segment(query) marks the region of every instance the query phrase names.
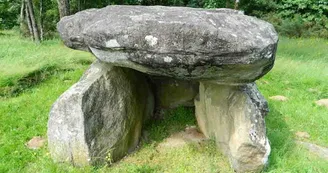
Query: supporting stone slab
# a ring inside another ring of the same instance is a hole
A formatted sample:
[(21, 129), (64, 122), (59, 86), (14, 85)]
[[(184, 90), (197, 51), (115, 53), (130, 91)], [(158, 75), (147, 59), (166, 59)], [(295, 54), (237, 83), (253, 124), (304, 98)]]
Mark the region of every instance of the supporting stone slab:
[(209, 82), (200, 82), (200, 90), (199, 95), (195, 100), (196, 117), (201, 131), (209, 138), (213, 138), (222, 152), (228, 156), (232, 166), (237, 172), (260, 172), (267, 163), (270, 152), (270, 147), (269, 142), (266, 136), (266, 130), (264, 116), (267, 114), (268, 110), (267, 102), (258, 90), (255, 83), (248, 84), (243, 86), (238, 86), (220, 85)]
[(113, 67), (105, 63), (95, 62), (88, 70), (80, 80), (62, 95), (54, 104), (51, 110), (48, 125), (48, 143), (51, 155), (54, 160), (58, 162), (70, 162), (75, 165), (82, 166), (92, 164), (102, 164), (106, 162), (118, 160), (134, 149), (138, 144), (142, 126), (144, 119), (152, 115), (154, 107), (154, 98), (149, 86), (146, 78), (140, 73), (134, 70), (117, 67)]

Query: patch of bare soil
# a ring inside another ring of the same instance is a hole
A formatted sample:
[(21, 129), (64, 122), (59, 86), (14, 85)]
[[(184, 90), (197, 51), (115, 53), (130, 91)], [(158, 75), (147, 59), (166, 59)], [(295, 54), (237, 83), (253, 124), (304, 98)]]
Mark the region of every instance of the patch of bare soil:
[(294, 134), (299, 138), (304, 138), (302, 139), (306, 138), (310, 138), (310, 135), (306, 132), (299, 131)]
[(29, 149), (37, 149), (41, 148), (44, 144), (45, 143), (45, 139), (41, 137), (37, 136), (34, 137), (25, 144)]
[(269, 99), (277, 101), (286, 101), (289, 99), (287, 97), (280, 95), (275, 95), (277, 96), (273, 96), (269, 97)]
[(322, 99), (317, 101), (316, 100), (316, 104), (319, 106), (324, 106), (328, 108), (328, 99)]
[(158, 149), (165, 148), (183, 147), (183, 146), (188, 144), (190, 143), (199, 144), (207, 139), (201, 132), (200, 133), (196, 127), (197, 126), (187, 126), (185, 130), (177, 133), (172, 134), (170, 137), (166, 138), (163, 142), (158, 145)]

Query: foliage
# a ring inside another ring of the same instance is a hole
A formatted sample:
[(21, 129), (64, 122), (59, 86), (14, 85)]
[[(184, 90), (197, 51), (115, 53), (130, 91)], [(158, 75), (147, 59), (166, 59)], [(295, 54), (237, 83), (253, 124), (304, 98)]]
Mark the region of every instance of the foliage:
[[(241, 0), (239, 4), (240, 9), (244, 11), (246, 15), (250, 15), (267, 20), (275, 25), (280, 34), (292, 37), (321, 37), (328, 38), (327, 34), (328, 26), (327, 18), (328, 16), (328, 2), (323, 0)], [(122, 4), (129, 5), (153, 5), (176, 6), (185, 6), (199, 8), (234, 8), (234, 0), (82, 0), (70, 0), (71, 8), (70, 10), (72, 14), (84, 9), (95, 8), (100, 8), (109, 5), (118, 5)], [(0, 29), (8, 29), (19, 24), (20, 0), (0, 0)], [(43, 0), (44, 17), (43, 15), (44, 36), (47, 38), (51, 38), (56, 36), (56, 24), (59, 19), (58, 9), (56, 0)], [(40, 18), (40, 0), (33, 0), (37, 18)], [(27, 27), (21, 29), (27, 35)]]
[(266, 20), (272, 23), (276, 28), (281, 35), (285, 35), (291, 37), (319, 37), (328, 38), (328, 1), (316, 0), (243, 0), (240, 5), (246, 14), (253, 15)]
[(319, 0), (283, 0), (278, 9), (279, 13), (280, 16), (286, 18), (293, 18), (295, 14), (299, 14), (305, 21), (320, 21), (322, 16), (328, 16), (328, 3), (327, 1)]
[(222, 8), (226, 7), (226, 1), (224, 0), (205, 0), (204, 7), (205, 8)]
[(240, 5), (241, 9), (245, 12), (245, 14), (254, 16), (258, 17), (262, 17), (271, 12), (275, 12), (278, 7), (278, 4), (279, 0), (242, 0), (240, 1)]
[(310, 21), (304, 20), (304, 19), (301, 15), (297, 14), (293, 16), (293, 18), (279, 19), (275, 21), (280, 23), (276, 24), (276, 28), (279, 32), (280, 34), (285, 35), (291, 37), (313, 37), (328, 38), (328, 19), (326, 16), (322, 16), (321, 20), (315, 21)]
[(20, 94), (22, 91), (27, 90), (44, 81), (49, 77), (61, 71), (70, 71), (75, 68), (79, 68), (91, 63), (93, 59), (91, 55), (79, 51), (75, 51), (67, 49), (61, 44), (59, 39), (47, 40), (40, 46), (35, 46), (30, 40), (21, 38), (17, 36), (17, 33), (13, 32), (0, 32), (0, 97), (14, 96)]
[(278, 12), (277, 16), (282, 19), (281, 20), (277, 28), (280, 33), (288, 36), (295, 37), (302, 37), (300, 36), (309, 37), (314, 37), (312, 36), (328, 38), (328, 1), (306, 0), (283, 0), (281, 4), (278, 7)]
[(0, 0), (0, 30), (3, 29), (9, 29), (17, 25), (20, 9), (20, 1), (18, 0)]

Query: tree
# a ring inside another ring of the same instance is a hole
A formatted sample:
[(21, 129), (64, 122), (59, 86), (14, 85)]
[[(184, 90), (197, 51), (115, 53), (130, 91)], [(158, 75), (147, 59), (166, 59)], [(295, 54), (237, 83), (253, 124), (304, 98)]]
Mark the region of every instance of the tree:
[(235, 0), (235, 2), (234, 9), (237, 10), (238, 9), (239, 1), (240, 0)]
[(0, 0), (0, 30), (3, 29), (10, 29), (18, 24), (18, 19), (17, 21), (19, 14), (21, 5), (20, 1), (22, 0)]
[(39, 5), (40, 9), (39, 7), (39, 17), (40, 31), (40, 37), (42, 41), (43, 39), (43, 34), (44, 36), (43, 31), (44, 33), (43, 28), (43, 15), (44, 13), (43, 0), (41, 0), (39, 1), (40, 5), (39, 3), (40, 7)]
[(70, 1), (68, 0), (57, 0), (58, 6), (60, 17), (61, 18), (65, 16), (71, 15), (70, 14)]
[(25, 0), (26, 8), (25, 7), (26, 11), (26, 16), (27, 22), (29, 26), (30, 32), (32, 33), (34, 41), (37, 43), (40, 43), (40, 37), (37, 23), (35, 17), (34, 13), (34, 9), (33, 4), (31, 0)]

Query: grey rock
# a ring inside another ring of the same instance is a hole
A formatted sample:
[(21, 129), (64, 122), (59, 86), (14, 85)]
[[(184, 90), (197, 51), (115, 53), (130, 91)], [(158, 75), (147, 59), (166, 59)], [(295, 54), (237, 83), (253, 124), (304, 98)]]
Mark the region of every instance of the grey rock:
[(265, 74), (273, 67), (278, 39), (277, 33), (272, 25), (256, 18), (244, 15), (238, 11), (226, 9), (219, 9), (211, 10), (182, 7), (142, 6), (109, 6), (101, 9), (92, 9), (80, 12), (74, 15), (65, 17), (59, 22), (57, 27), (61, 37), (67, 46), (76, 49), (91, 51), (99, 60), (111, 63), (117, 66), (128, 67), (153, 75), (166, 76), (186, 80), (215, 80), (220, 83), (242, 84), (252, 82)]
[(295, 142), (301, 145), (310, 151), (310, 152), (315, 154), (323, 159), (327, 160), (328, 162), (328, 148), (324, 147), (314, 144), (306, 142), (301, 141), (297, 141)]
[(48, 125), (48, 143), (50, 152), (53, 159), (58, 162), (70, 162), (76, 165), (82, 166), (92, 164), (101, 164), (111, 161), (116, 161), (135, 149), (139, 141), (142, 126), (144, 119), (152, 115), (154, 107), (154, 99), (145, 77), (139, 72), (129, 69), (118, 67), (114, 67), (105, 63), (95, 62), (88, 70), (80, 80), (68, 90), (55, 102), (51, 110)]
[(268, 139), (266, 136), (266, 130), (264, 117), (268, 111), (268, 106), (266, 101), (257, 89), (256, 85), (253, 83), (242, 86), (234, 86), (220, 85), (209, 82), (201, 82), (199, 95), (195, 100), (195, 109), (197, 121), (200, 129), (208, 138), (213, 138), (222, 152), (228, 156), (232, 166), (237, 172), (260, 172), (267, 163), (270, 152), (270, 147)]
[(161, 109), (165, 109), (174, 108), (181, 106), (191, 107), (194, 106), (194, 99), (197, 94), (198, 94), (199, 90), (199, 82), (189, 81), (179, 80), (171, 78), (166, 77), (150, 76), (152, 82), (154, 86), (155, 99), (157, 104), (157, 108)]

